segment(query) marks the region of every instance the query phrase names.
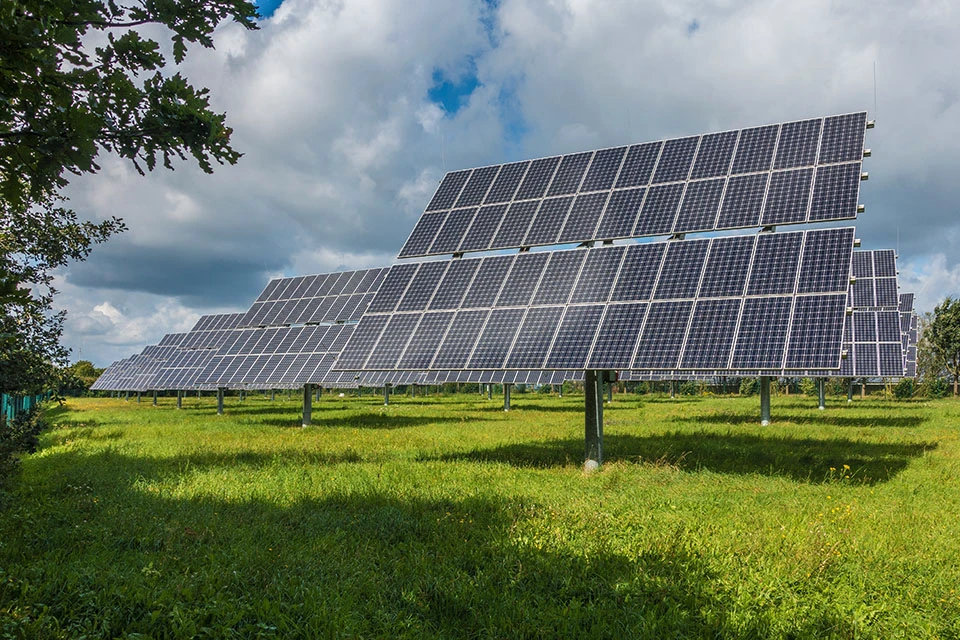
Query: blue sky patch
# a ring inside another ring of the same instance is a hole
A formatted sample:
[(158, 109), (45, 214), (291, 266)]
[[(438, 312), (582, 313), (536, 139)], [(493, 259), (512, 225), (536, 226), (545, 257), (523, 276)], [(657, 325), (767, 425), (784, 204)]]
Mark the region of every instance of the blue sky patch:
[(693, 19), (692, 21), (687, 24), (686, 29), (688, 35), (691, 36), (695, 33), (700, 29), (700, 24), (697, 19)]
[(467, 100), (476, 88), (480, 86), (480, 82), (477, 76), (475, 64), (470, 60), (467, 71), (460, 78), (450, 79), (441, 69), (434, 69), (432, 76), (433, 85), (428, 91), (428, 96), (431, 101), (441, 106), (447, 115), (454, 115), (466, 104)]
[(282, 0), (255, 0), (254, 3), (258, 8), (258, 12), (264, 19), (272, 17), (275, 12), (282, 3)]

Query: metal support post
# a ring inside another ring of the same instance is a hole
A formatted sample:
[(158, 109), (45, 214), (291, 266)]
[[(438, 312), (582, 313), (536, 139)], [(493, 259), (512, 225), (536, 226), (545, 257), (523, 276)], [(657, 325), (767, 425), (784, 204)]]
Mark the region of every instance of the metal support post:
[(761, 425), (765, 426), (769, 425), (771, 420), (770, 403), (770, 376), (762, 376), (759, 378), (760, 388), (761, 418)]
[(178, 409), (182, 409), (182, 404), (183, 392), (179, 390), (177, 392), (177, 401), (176, 408)]
[(385, 384), (384, 387), (384, 406), (388, 406), (390, 402), (390, 393), (389, 384)]
[(818, 399), (818, 410), (825, 410), (825, 381), (822, 377), (817, 379)]
[(608, 402), (611, 403), (613, 402), (613, 385), (612, 381), (607, 383), (607, 388)]
[(603, 375), (600, 371), (587, 370), (585, 374), (585, 456), (584, 471), (594, 471), (602, 462), (603, 414)]
[(275, 399), (275, 391), (276, 390), (272, 389), (270, 391), (270, 400), (272, 403)]
[(853, 392), (854, 384), (853, 379), (851, 379), (848, 385), (848, 389), (847, 400), (848, 403), (851, 403), (853, 398)]
[(512, 384), (503, 384), (504, 402), (504, 411), (506, 412), (510, 411), (511, 390)]
[(321, 384), (316, 386), (315, 395), (315, 400), (319, 402), (322, 392), (322, 388)]
[(670, 395), (671, 399), (676, 397), (677, 385), (677, 381), (675, 380), (671, 380), (670, 383)]
[(157, 406), (157, 392), (155, 389), (152, 393), (152, 402), (153, 406)]
[(217, 415), (223, 415), (224, 397), (224, 388), (218, 386), (217, 391)]
[(136, 400), (138, 404), (141, 402), (141, 393), (139, 390), (137, 393)]
[(312, 403), (313, 389), (311, 383), (304, 384), (303, 393), (303, 415), (302, 426), (307, 427), (311, 425), (312, 419)]
[(129, 397), (130, 393), (127, 389), (127, 391), (125, 391), (125, 398), (124, 396), (125, 401), (129, 401)]
[(488, 400), (492, 400), (492, 384), (487, 384), (487, 394)]

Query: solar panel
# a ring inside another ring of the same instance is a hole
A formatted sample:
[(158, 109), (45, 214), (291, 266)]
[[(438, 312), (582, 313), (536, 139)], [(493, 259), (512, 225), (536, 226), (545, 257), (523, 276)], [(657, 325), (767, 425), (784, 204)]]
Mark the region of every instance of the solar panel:
[[(397, 371), (407, 369), (554, 370), (579, 368), (653, 370), (744, 370), (839, 369), (854, 230), (843, 228), (684, 240), (624, 246), (606, 246), (540, 253), (524, 253), (453, 261), (462, 275), (443, 279), (444, 285), (466, 292), (459, 306), (443, 305), (449, 316), (433, 314), (429, 295), (416, 295), (410, 304), (394, 311), (394, 304), (380, 305), (378, 293), (334, 370)], [(415, 284), (421, 270), (442, 262), (409, 265)]]
[(450, 172), (444, 178), (400, 252), (401, 258), (501, 249), (773, 225), (856, 219), (866, 114), (862, 112), (633, 145)]
[(295, 324), (347, 322), (358, 320), (372, 298), (368, 293), (376, 290), (388, 269), (368, 269), (338, 273), (275, 279), (269, 283), (248, 311), (236, 322), (235, 327), (278, 326)]

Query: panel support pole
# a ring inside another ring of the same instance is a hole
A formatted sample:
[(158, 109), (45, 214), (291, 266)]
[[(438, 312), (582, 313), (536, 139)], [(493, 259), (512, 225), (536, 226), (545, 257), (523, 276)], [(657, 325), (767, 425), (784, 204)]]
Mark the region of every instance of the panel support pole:
[(825, 381), (822, 377), (817, 379), (818, 401), (818, 410), (825, 410)]
[(302, 426), (307, 427), (311, 425), (312, 421), (312, 409), (313, 389), (313, 385), (309, 383), (305, 383), (303, 390), (303, 415)]
[(759, 380), (760, 388), (761, 420), (761, 425), (765, 426), (769, 425), (771, 420), (770, 403), (770, 376), (760, 376)]
[(487, 384), (487, 394), (488, 400), (492, 400), (492, 384)]
[(670, 383), (670, 396), (672, 399), (676, 397), (677, 384), (677, 380), (671, 380)]
[(384, 406), (388, 406), (390, 403), (390, 389), (389, 384), (384, 383)]
[(129, 401), (129, 399), (130, 393), (129, 390), (125, 391), (125, 401)]
[(848, 385), (847, 401), (848, 403), (852, 403), (853, 398), (853, 394), (854, 384), (853, 379), (851, 378)]
[(613, 402), (613, 385), (612, 381), (607, 383), (607, 388), (608, 402), (611, 403)]
[(603, 418), (603, 377), (600, 371), (587, 370), (585, 374), (585, 455), (584, 471), (594, 471), (602, 462)]
[(180, 389), (177, 392), (177, 403), (176, 408), (178, 409), (182, 409), (182, 403), (183, 393)]
[(224, 403), (224, 387), (217, 387), (217, 415), (223, 415), (224, 411), (223, 409)]
[(244, 396), (244, 393), (242, 389), (239, 392), (239, 398), (238, 402), (242, 404)]
[(141, 393), (139, 390), (137, 393), (136, 400), (138, 404), (141, 402)]
[(511, 390), (512, 384), (503, 384), (504, 404), (503, 410), (506, 412), (510, 411)]
[(152, 393), (152, 404), (153, 406), (157, 406), (157, 392), (155, 389)]

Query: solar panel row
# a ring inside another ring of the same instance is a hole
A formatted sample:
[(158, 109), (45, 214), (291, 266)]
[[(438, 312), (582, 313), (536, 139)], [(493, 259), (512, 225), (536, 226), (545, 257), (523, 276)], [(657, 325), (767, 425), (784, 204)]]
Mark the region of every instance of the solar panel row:
[(853, 241), (853, 228), (753, 235), (488, 257), (482, 259), (397, 265), (389, 273), (334, 370), (701, 369), (756, 369), (837, 368)]
[(856, 218), (866, 113), (858, 113), (614, 148), (447, 173), (400, 253), (401, 258), (523, 247)]

